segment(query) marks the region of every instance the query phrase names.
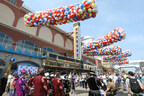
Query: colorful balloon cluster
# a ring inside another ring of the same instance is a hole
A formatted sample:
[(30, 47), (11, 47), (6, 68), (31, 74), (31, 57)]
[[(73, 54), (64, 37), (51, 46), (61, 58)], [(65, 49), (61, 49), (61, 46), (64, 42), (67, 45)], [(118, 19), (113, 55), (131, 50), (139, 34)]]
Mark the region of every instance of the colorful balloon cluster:
[(109, 62), (118, 61), (122, 61), (127, 60), (127, 57), (122, 57), (124, 58), (120, 58), (110, 59), (104, 59), (103, 62)]
[(121, 53), (122, 53), (122, 49), (118, 46), (112, 46), (114, 47), (109, 47), (97, 49), (85, 52), (82, 53), (85, 54), (88, 56), (96, 56), (101, 55), (99, 56), (108, 55), (117, 55)]
[(130, 62), (127, 60), (123, 60), (125, 61), (115, 61), (111, 63), (113, 64), (128, 64)]
[(59, 24), (60, 25), (75, 21), (75, 22), (79, 21), (83, 21), (92, 17), (92, 18), (96, 17), (96, 14), (97, 12), (95, 0), (88, 0), (90, 1), (84, 0), (83, 2), (79, 4), (71, 5), (64, 7), (57, 8), (42, 12), (39, 12), (35, 14), (31, 13), (29, 13), (24, 16), (24, 21), (27, 26), (32, 27), (42, 26), (57, 25)]
[(103, 60), (113, 60), (111, 59), (116, 60), (118, 58), (128, 57), (132, 55), (132, 52), (130, 50), (126, 50), (128, 51), (123, 52), (120, 54), (119, 55), (115, 55), (103, 56)]
[(113, 30), (115, 31), (110, 32), (103, 37), (105, 38), (100, 38), (94, 41), (89, 43), (89, 44), (85, 46), (84, 44), (83, 48), (84, 53), (85, 52), (97, 49), (110, 45), (114, 43), (114, 42), (121, 41), (121, 40), (126, 38), (126, 36), (125, 31), (121, 28), (117, 28), (115, 29)]

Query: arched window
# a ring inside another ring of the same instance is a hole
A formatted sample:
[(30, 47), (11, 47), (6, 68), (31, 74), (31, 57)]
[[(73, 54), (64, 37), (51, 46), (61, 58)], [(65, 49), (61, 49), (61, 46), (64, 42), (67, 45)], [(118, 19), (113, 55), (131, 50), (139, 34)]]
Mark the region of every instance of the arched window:
[(0, 44), (2, 45), (6, 45), (6, 44), (10, 46), (12, 45), (13, 41), (11, 37), (4, 33), (0, 32)]
[(25, 40), (21, 40), (17, 42), (17, 48), (22, 49), (20, 48), (24, 49), (23, 48), (27, 50), (39, 51), (39, 49), (38, 45), (30, 41)]
[(61, 52), (58, 54), (69, 57), (69, 55), (67, 53)]
[(57, 53), (54, 49), (50, 48), (43, 48), (42, 52), (44, 53), (49, 52), (57, 54)]
[(10, 0), (10, 3), (14, 5), (16, 5), (16, 0)]

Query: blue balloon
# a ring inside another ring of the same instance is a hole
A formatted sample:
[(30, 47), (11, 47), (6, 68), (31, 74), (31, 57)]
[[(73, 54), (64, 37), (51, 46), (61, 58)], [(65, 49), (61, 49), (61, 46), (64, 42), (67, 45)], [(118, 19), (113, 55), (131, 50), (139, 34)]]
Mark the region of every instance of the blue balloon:
[(66, 10), (69, 11), (69, 7), (66, 7)]
[(12, 62), (15, 61), (15, 57), (12, 57), (10, 61)]
[(52, 16), (52, 12), (50, 12), (50, 16)]
[(30, 16), (29, 20), (31, 21), (32, 20)]
[(81, 4), (80, 7), (82, 10), (84, 8), (84, 4)]
[(66, 11), (63, 13), (66, 15), (68, 15), (68, 12)]
[(39, 22), (42, 23), (43, 21), (43, 19), (39, 19)]
[(48, 19), (46, 18), (44, 18), (44, 22), (48, 22)]
[(38, 22), (34, 22), (34, 26), (37, 26), (38, 24)]

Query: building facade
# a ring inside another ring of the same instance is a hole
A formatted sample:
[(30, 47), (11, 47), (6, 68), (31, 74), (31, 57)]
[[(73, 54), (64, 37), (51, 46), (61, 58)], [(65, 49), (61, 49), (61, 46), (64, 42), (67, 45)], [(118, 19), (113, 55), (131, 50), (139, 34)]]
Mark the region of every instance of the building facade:
[(139, 72), (144, 72), (144, 60), (143, 59), (141, 60), (132, 60), (128, 62), (130, 63), (126, 64), (114, 65), (113, 64), (114, 69), (120, 69), (118, 70), (125, 69), (128, 73), (128, 71)]
[[(74, 56), (73, 49), (73, 38), (72, 36), (68, 36), (65, 31), (62, 30), (55, 26), (41, 27), (28, 27), (24, 25), (24, 20), (23, 18), (26, 13), (30, 12), (30, 10), (23, 6), (23, 1), (21, 0), (0, 0), (0, 51), (0, 73), (3, 74), (9, 66), (11, 63), (11, 66), (28, 63), (30, 67), (31, 66), (38, 66), (36, 67), (43, 66), (47, 66), (53, 68), (59, 68), (58, 64), (58, 62), (63, 62), (62, 65), (64, 66), (60, 67), (61, 68), (66, 67), (63, 65), (67, 65), (66, 69), (67, 68), (75, 69), (75, 66), (71, 67), (68, 67), (72, 65), (71, 63), (76, 64), (78, 64), (77, 69), (95, 70), (96, 68), (96, 63), (94, 58), (83, 55), (82, 56), (82, 60), (80, 61), (73, 59), (73, 54)], [(54, 67), (52, 62), (52, 67), (50, 64), (51, 60), (55, 60), (56, 64)], [(11, 57), (12, 59), (14, 56), (15, 60), (11, 62)], [(15, 66), (14, 69), (16, 69)], [(88, 61), (90, 62), (85, 62)]]

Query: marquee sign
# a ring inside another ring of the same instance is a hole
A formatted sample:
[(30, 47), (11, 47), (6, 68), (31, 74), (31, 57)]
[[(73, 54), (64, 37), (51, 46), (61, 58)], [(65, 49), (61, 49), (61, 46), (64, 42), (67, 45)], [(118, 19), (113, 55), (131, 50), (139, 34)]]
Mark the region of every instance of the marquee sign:
[(80, 27), (80, 23), (78, 22), (73, 25), (74, 29), (74, 59), (78, 59), (81, 60), (81, 40)]

